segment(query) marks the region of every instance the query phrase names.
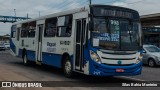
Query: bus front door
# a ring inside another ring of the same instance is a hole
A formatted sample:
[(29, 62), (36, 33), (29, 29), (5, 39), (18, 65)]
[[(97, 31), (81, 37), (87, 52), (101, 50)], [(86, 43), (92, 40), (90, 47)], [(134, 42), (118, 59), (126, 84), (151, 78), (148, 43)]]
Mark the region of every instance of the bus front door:
[(20, 35), (20, 29), (22, 28), (18, 27), (17, 29), (16, 36), (16, 42), (17, 40), (16, 45), (17, 43), (16, 47), (17, 45), (16, 50), (16, 54), (17, 56), (19, 52), (19, 48), (17, 47), (20, 47), (20, 41), (19, 43)]
[(84, 65), (83, 66), (84, 62), (84, 49), (85, 35), (86, 23), (86, 19), (77, 19), (76, 22), (76, 42), (75, 55), (76, 53), (75, 58), (75, 70), (77, 70), (83, 72), (84, 70), (83, 71)]

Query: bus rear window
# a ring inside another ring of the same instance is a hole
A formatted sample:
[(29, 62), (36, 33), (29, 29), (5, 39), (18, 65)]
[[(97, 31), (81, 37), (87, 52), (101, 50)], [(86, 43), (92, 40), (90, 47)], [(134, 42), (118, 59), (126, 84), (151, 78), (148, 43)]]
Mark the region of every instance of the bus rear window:
[(16, 34), (16, 25), (13, 25), (11, 28), (11, 38), (15, 38)]

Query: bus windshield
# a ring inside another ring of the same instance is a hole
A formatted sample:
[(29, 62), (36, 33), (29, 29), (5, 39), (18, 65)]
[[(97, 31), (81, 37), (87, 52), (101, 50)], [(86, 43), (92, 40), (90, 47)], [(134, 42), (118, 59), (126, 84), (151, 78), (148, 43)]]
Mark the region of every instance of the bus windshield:
[(139, 48), (139, 23), (137, 22), (130, 21), (127, 19), (119, 19), (113, 18), (109, 19), (104, 17), (96, 17), (93, 19), (94, 25), (94, 29), (91, 34), (91, 41), (94, 47), (98, 47), (102, 49), (113, 50), (126, 50), (124, 51), (130, 50), (128, 51), (134, 50), (138, 50)]

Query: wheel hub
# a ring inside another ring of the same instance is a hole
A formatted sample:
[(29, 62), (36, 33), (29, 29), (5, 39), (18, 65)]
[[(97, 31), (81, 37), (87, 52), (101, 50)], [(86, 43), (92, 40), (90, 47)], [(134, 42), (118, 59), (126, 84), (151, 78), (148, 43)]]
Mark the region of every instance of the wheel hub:
[(149, 62), (149, 66), (154, 66), (154, 62), (152, 60), (150, 61)]
[(66, 73), (70, 73), (71, 71), (71, 63), (67, 60), (65, 64), (65, 69)]

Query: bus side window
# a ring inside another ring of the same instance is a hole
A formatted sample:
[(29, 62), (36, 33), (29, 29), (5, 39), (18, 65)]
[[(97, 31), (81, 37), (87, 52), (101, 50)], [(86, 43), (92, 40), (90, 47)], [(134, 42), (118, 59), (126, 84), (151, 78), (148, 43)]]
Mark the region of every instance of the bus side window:
[[(60, 19), (57, 19), (62, 21), (58, 21), (62, 23), (59, 25), (58, 26), (57, 36), (60, 37), (70, 37), (72, 32), (72, 15), (68, 15), (63, 17), (66, 17), (64, 18), (60, 17)], [(64, 19), (64, 20), (63, 21), (63, 19)], [(63, 23), (65, 24), (62, 24)]]
[(28, 33), (28, 30), (21, 30), (21, 37), (27, 37)]
[(11, 38), (15, 38), (16, 34), (16, 32), (14, 31), (12, 32), (11, 33)]
[(17, 28), (17, 41), (19, 41), (20, 33), (20, 28)]
[(45, 26), (44, 37), (54, 37), (56, 35), (57, 23), (57, 18), (48, 18), (50, 19), (46, 19), (45, 23), (46, 21)]
[(36, 27), (36, 21), (32, 21), (34, 22), (30, 22), (29, 24), (28, 37), (33, 37), (31, 38), (35, 37)]
[(30, 23), (24, 23), (22, 24), (21, 37), (25, 38), (23, 37), (28, 37), (28, 33), (29, 27), (28, 28), (29, 24)]
[(30, 29), (28, 32), (28, 37), (35, 37), (35, 29)]

